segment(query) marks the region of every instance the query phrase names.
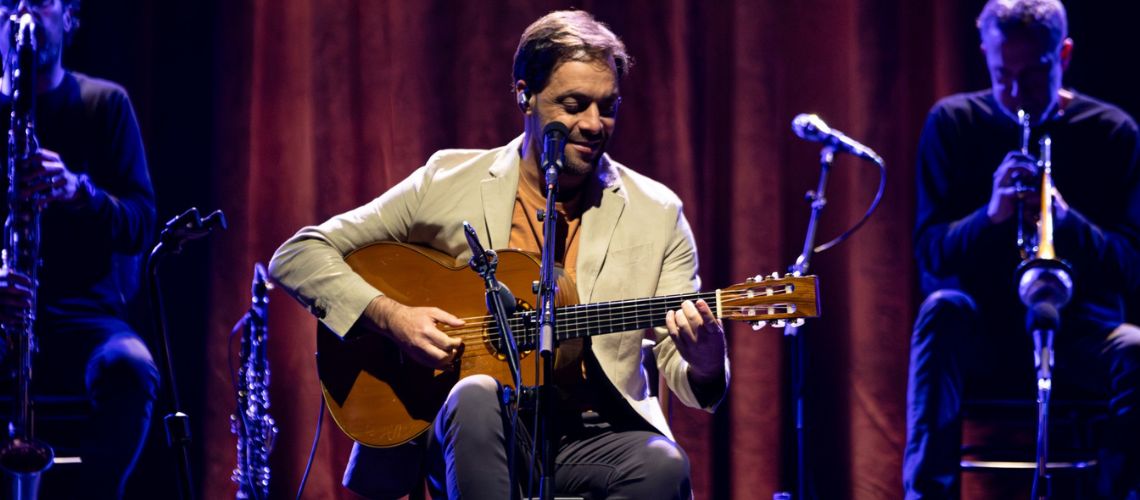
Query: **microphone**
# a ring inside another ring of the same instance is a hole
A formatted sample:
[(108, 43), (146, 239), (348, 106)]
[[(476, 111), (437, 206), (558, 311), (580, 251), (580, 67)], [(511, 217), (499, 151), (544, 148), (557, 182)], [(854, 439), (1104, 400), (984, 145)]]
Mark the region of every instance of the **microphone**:
[(848, 137), (839, 131), (831, 128), (816, 114), (799, 114), (793, 119), (792, 128), (797, 136), (808, 141), (819, 142), (836, 149), (882, 165), (882, 159), (870, 148)]
[(560, 122), (555, 121), (546, 125), (543, 130), (541, 157), (541, 167), (544, 172), (552, 167), (561, 172), (564, 161), (564, 152), (569, 130), (566, 125)]
[(488, 253), (481, 244), (479, 240), (476, 231), (466, 219), (462, 224), (467, 242), (472, 252), (472, 255), (469, 261), (469, 266), (482, 276), (491, 264), (488, 260)]
[(1031, 331), (1038, 330), (1058, 330), (1060, 323), (1060, 315), (1058, 310), (1053, 304), (1046, 302), (1041, 302), (1036, 304), (1028, 311), (1026, 325), (1027, 330)]
[(176, 246), (175, 253), (179, 252), (183, 243), (204, 237), (217, 230), (227, 230), (227, 224), (224, 214), (221, 210), (216, 210), (203, 218), (196, 207), (192, 207), (167, 222), (161, 232), (159, 238), (160, 242)]
[(16, 25), (16, 29), (10, 42), (14, 42), (11, 47), (18, 49), (30, 43), (33, 49), (37, 48), (36, 37), (37, 25), (33, 16), (29, 13), (25, 13), (21, 15), (14, 14), (9, 17), (9, 22)]

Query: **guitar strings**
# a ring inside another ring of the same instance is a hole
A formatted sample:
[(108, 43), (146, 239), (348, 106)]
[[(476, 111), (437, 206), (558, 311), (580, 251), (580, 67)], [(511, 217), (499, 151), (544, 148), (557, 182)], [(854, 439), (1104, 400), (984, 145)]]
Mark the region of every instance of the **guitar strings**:
[[(591, 314), (597, 311), (590, 311), (587, 306), (599, 306), (607, 303), (591, 304), (584, 304), (573, 306), (580, 309), (566, 312), (559, 316), (561, 325), (571, 330), (586, 330), (608, 323), (611, 327), (616, 317), (628, 323), (631, 310), (645, 310), (645, 305), (655, 302), (668, 302), (675, 301), (680, 297), (674, 296), (639, 299), (613, 308), (606, 314)], [(464, 346), (478, 346), (488, 342), (496, 342), (502, 335), (489, 329), (495, 328), (495, 321), (488, 315), (473, 317), (461, 318), (465, 320), (478, 320), (446, 332), (449, 336), (459, 338), (464, 341)], [(734, 303), (743, 299), (756, 298), (755, 294), (749, 298), (748, 292), (736, 291), (722, 292), (721, 301), (723, 306), (732, 307)], [(792, 309), (786, 304), (770, 306), (758, 306), (761, 308), (770, 307), (778, 309), (787, 314)], [(694, 298), (713, 298), (716, 292), (707, 292), (693, 295)], [(773, 289), (772, 295), (785, 295), (789, 293), (783, 289)], [(661, 311), (649, 311), (649, 316), (657, 316)], [(634, 322), (643, 315), (639, 314), (634, 316)], [(658, 308), (669, 304), (657, 304)], [(486, 355), (496, 355), (496, 353), (486, 353)], [(518, 321), (510, 321), (513, 325)]]
[[(464, 340), (463, 344), (464, 348), (464, 353), (459, 359), (471, 359), (486, 356), (502, 357), (504, 352), (496, 350), (493, 346), (487, 346), (487, 344), (497, 341), (500, 335), (496, 333), (489, 333), (486, 335), (480, 334), (476, 335), (474, 339), (469, 338)], [(773, 306), (781, 313), (789, 313), (793, 310), (787, 305)], [(466, 352), (468, 348), (481, 349), (472, 353)], [(568, 337), (557, 340), (570, 340), (578, 337)], [(535, 348), (531, 347), (527, 352), (533, 352)]]
[[(630, 312), (645, 311), (644, 305), (631, 304), (615, 307), (605, 314), (598, 314), (594, 311), (584, 308), (577, 310), (566, 312), (559, 316), (562, 325), (573, 330), (588, 329), (606, 324), (611, 324), (616, 320), (629, 322), (630, 318)], [(480, 320), (447, 331), (449, 336), (462, 339), (485, 338), (497, 339), (498, 334), (494, 333), (484, 334), (484, 331), (495, 327), (495, 320), (489, 316), (481, 316), (462, 319), (467, 320)], [(739, 297), (722, 297), (722, 306), (733, 307)], [(656, 316), (662, 312), (655, 310), (648, 312), (648, 316)], [(782, 309), (788, 309), (788, 305), (784, 304), (770, 306)], [(662, 302), (669, 302), (667, 297), (657, 297)], [(773, 292), (773, 295), (783, 295), (787, 292)], [(514, 327), (518, 329), (517, 321), (510, 321)], [(634, 317), (634, 321), (644, 316), (639, 314)], [(657, 304), (661, 308), (667, 304)], [(745, 295), (739, 292), (730, 292), (736, 294)], [(769, 306), (759, 306), (763, 308)]]
[[(607, 303), (598, 303), (584, 305), (566, 306), (577, 310), (563, 312), (558, 318), (568, 321), (581, 320), (584, 315), (587, 323), (600, 323), (607, 321), (611, 321), (616, 317), (627, 317), (630, 309), (639, 310), (644, 310), (646, 304), (627, 304), (611, 308), (606, 314), (598, 314), (594, 311), (589, 311), (587, 306), (603, 306)], [(481, 335), (484, 325), (494, 325), (494, 319), (488, 315), (460, 318), (464, 321), (481, 320), (477, 322), (470, 322), (462, 326), (447, 330), (449, 332), (466, 332), (475, 331)], [(731, 307), (742, 298), (722, 295), (722, 305)], [(674, 297), (657, 297), (649, 299), (641, 299), (647, 302), (669, 302), (677, 299)], [(709, 293), (695, 298), (710, 298), (715, 294)], [(783, 295), (787, 292), (779, 291), (774, 291), (773, 295)], [(729, 292), (733, 294), (746, 295), (741, 292)], [(656, 304), (659, 309), (667, 304)], [(517, 321), (518, 317), (510, 319)], [(655, 315), (660, 311), (653, 311)]]

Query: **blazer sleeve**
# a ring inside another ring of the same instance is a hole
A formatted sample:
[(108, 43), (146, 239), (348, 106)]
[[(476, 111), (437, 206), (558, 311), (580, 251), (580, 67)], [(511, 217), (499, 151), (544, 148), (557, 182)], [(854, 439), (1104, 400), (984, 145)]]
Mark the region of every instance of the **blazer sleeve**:
[(358, 248), (381, 241), (406, 241), (417, 210), (431, 182), (431, 167), (424, 166), (377, 198), (362, 206), (335, 216), (319, 225), (304, 227), (279, 247), (270, 262), (270, 274), (291, 295), (306, 307), (329, 328), (343, 337), (359, 318), (368, 304), (382, 293), (353, 272), (343, 258)]
[[(706, 409), (712, 413), (726, 394), (730, 375), (727, 351), (724, 362), (724, 383), (695, 387), (690, 383), (688, 376), (688, 362), (683, 359), (664, 327), (654, 329), (657, 341), (654, 351), (659, 372), (665, 376), (667, 384), (679, 400), (689, 407)], [(658, 286), (658, 295), (666, 295), (698, 291), (702, 287), (698, 272), (698, 260), (694, 239), (688, 222), (678, 206), (675, 226), (665, 254), (665, 259)]]

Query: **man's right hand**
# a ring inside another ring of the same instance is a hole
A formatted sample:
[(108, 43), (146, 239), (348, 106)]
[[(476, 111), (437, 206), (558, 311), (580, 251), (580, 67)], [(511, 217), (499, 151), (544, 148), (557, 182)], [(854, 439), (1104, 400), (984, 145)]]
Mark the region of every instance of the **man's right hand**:
[(995, 224), (1002, 223), (1014, 215), (1016, 208), (1016, 202), (1019, 196), (1016, 186), (1017, 181), (1022, 181), (1028, 184), (1029, 190), (1021, 192), (1027, 209), (1034, 209), (1039, 201), (1038, 197), (1030, 195), (1036, 192), (1037, 187), (1033, 181), (1037, 175), (1036, 160), (1017, 151), (1008, 153), (993, 175), (993, 186), (990, 200), (987, 207), (987, 214), (990, 221)]
[(436, 307), (410, 307), (384, 296), (378, 296), (369, 303), (364, 312), (364, 319), (370, 328), (388, 337), (397, 343), (401, 349), (415, 361), (425, 366), (446, 370), (462, 352), (464, 343), (460, 337), (450, 337), (437, 327), (437, 322), (452, 327), (463, 326), (465, 322), (451, 314)]
[(23, 322), (27, 313), (32, 308), (33, 282), (28, 276), (12, 271), (5, 267), (0, 267), (0, 324), (11, 325), (17, 325)]

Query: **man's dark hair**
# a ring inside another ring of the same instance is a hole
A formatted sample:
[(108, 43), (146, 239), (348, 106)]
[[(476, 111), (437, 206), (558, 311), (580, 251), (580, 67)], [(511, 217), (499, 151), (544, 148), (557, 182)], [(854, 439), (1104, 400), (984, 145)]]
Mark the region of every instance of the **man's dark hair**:
[(1049, 47), (1055, 51), (1067, 36), (1067, 20), (1065, 8), (1059, 0), (989, 0), (975, 22), (980, 34), (983, 38), (989, 30), (994, 29), (1004, 35), (1020, 32), (1030, 33), (1041, 37), (1049, 43)]
[(592, 62), (613, 59), (619, 79), (627, 73), (632, 63), (632, 58), (627, 54), (623, 42), (603, 23), (584, 11), (570, 10), (551, 12), (533, 23), (523, 32), (514, 58), (512, 88), (517, 81), (524, 80), (530, 93), (540, 93), (547, 84), (550, 75), (560, 63), (568, 61)]
[(71, 14), (73, 19), (72, 29), (65, 35), (65, 45), (70, 45), (80, 25), (81, 15), (81, 0), (61, 0), (61, 4), (65, 10), (71, 10)]

